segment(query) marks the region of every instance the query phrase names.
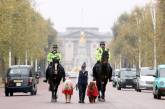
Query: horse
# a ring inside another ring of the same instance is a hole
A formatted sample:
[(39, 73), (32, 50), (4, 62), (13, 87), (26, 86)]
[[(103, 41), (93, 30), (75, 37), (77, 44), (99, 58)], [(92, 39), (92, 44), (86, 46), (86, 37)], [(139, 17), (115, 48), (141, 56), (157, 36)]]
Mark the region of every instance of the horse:
[(108, 51), (103, 51), (102, 58), (101, 57), (101, 62), (96, 64), (93, 68), (93, 80), (97, 81), (96, 82), (97, 87), (98, 87), (99, 94), (98, 99), (99, 101), (103, 101), (103, 102), (105, 101), (105, 97), (106, 85), (108, 81), (108, 78), (110, 82), (112, 75), (112, 68), (108, 62), (109, 56), (109, 55)]
[(60, 64), (58, 60), (54, 59), (53, 58), (52, 66), (49, 70), (48, 81), (49, 85), (49, 89), (52, 93), (51, 100), (51, 102), (57, 102), (57, 93), (58, 87), (60, 83), (60, 82), (62, 79), (62, 77), (64, 82), (65, 78), (65, 72), (63, 68)]

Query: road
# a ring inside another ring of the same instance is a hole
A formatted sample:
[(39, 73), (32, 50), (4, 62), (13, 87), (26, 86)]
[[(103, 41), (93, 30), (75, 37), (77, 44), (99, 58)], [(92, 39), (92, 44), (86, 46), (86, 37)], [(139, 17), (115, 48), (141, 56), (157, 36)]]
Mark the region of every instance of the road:
[(163, 98), (161, 100), (157, 100), (153, 99), (152, 91), (147, 91), (137, 92), (132, 89), (123, 89), (120, 91), (119, 91), (112, 87), (111, 83), (108, 83), (107, 87), (106, 98), (106, 102), (98, 102), (98, 101), (94, 104), (89, 104), (88, 98), (86, 96), (85, 104), (79, 104), (78, 101), (78, 91), (74, 90), (74, 94), (72, 97), (72, 101), (70, 104), (66, 104), (64, 99), (64, 95), (61, 93), (61, 89), (59, 89), (58, 96), (58, 102), (56, 103), (51, 103), (50, 101), (50, 97), (51, 93), (49, 92), (48, 91), (48, 84), (46, 84), (42, 82), (40, 82), (38, 86), (38, 94), (35, 96), (30, 96), (30, 94), (28, 92), (27, 94), (21, 93), (14, 93), (14, 96), (10, 97), (5, 97), (2, 88), (0, 88), (0, 109), (165, 109), (165, 97), (161, 97)]

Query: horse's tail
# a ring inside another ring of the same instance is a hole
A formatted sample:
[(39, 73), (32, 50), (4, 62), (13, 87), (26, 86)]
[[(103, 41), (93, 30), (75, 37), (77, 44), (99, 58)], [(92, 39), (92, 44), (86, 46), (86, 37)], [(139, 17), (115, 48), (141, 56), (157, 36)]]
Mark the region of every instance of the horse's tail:
[(111, 81), (112, 76), (112, 72), (113, 70), (110, 64), (108, 65), (109, 69), (108, 67), (109, 71), (108, 74), (109, 72), (109, 80)]
[(93, 77), (93, 81), (97, 80), (96, 79), (96, 65), (95, 65), (92, 70), (93, 71), (92, 75)]

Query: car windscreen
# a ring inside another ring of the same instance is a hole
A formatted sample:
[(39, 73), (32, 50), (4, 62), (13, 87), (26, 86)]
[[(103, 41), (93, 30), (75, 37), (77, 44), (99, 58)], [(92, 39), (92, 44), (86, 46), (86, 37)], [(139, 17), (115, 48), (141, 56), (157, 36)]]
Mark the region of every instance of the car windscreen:
[(13, 77), (22, 76), (29, 76), (29, 69), (27, 68), (13, 68), (9, 70), (8, 75)]
[(160, 77), (165, 77), (165, 68), (162, 68), (160, 69), (159, 70)]
[(152, 69), (143, 69), (139, 72), (141, 72), (141, 76), (151, 76), (155, 75), (156, 71)]
[(120, 77), (123, 78), (132, 77), (136, 77), (136, 71), (121, 71)]

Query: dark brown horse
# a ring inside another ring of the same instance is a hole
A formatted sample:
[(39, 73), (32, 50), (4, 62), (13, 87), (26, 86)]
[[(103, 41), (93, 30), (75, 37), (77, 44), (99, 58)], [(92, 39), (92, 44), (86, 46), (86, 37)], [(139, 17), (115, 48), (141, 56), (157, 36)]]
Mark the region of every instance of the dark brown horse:
[(59, 61), (54, 59), (53, 58), (52, 66), (49, 70), (48, 82), (49, 84), (49, 89), (52, 93), (51, 102), (56, 102), (57, 100), (57, 93), (58, 87), (60, 83), (60, 82), (62, 79), (62, 77), (64, 82), (65, 78), (65, 71), (64, 70), (59, 63)]
[(102, 58), (100, 63), (97, 63), (95, 67), (93, 67), (93, 77), (95, 81), (96, 79), (96, 83), (98, 88), (99, 93), (98, 100), (101, 101), (105, 101), (105, 97), (106, 85), (108, 81), (109, 78), (109, 82), (111, 80), (112, 72), (112, 68), (108, 62), (109, 56), (109, 55), (108, 51), (104, 51), (102, 55)]

